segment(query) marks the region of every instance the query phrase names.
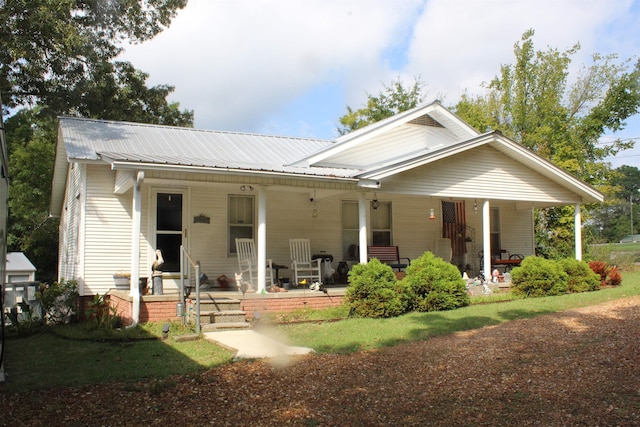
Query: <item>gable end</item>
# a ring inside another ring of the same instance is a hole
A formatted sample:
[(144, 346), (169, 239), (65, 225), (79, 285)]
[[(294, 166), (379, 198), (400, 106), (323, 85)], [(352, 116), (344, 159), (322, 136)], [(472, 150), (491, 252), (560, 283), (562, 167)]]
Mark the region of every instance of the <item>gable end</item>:
[(411, 124), (425, 126), (444, 128), (444, 126), (427, 114), (425, 114), (421, 116), (409, 121), (408, 123)]

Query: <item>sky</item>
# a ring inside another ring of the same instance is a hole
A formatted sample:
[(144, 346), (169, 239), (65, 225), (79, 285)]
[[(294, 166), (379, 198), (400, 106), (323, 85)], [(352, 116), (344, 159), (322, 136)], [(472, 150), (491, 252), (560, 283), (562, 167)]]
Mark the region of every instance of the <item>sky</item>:
[[(128, 45), (121, 57), (149, 74), (148, 85), (168, 84), (176, 87), (169, 99), (195, 112), (195, 128), (327, 139), (335, 139), (340, 118), (349, 106), (355, 109), (363, 106), (369, 94), (375, 95), (398, 78), (408, 87), (418, 78), (424, 83), (425, 102), (441, 99), (445, 106), (454, 106), (462, 93), (483, 94), (482, 84), (499, 74), (500, 66), (514, 62), (513, 46), (529, 28), (535, 30), (534, 48), (543, 51), (550, 47), (562, 52), (579, 43), (581, 49), (572, 58), (571, 73), (575, 76), (582, 66), (591, 64), (592, 54), (617, 54), (621, 60), (631, 59), (634, 64), (640, 54), (640, 0), (189, 0), (187, 7), (179, 12), (169, 28), (152, 40), (138, 45)], [(626, 164), (640, 168), (640, 114), (628, 120), (625, 130), (602, 138), (638, 138), (638, 146), (608, 160), (614, 168)]]

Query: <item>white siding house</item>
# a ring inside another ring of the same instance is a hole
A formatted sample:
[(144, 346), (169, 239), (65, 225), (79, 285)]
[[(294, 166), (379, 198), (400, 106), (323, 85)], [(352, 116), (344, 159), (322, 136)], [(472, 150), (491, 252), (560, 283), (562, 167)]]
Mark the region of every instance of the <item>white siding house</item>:
[[(260, 265), (268, 258), (286, 266), (290, 263), (289, 238), (309, 237), (313, 251), (332, 254), (335, 261), (367, 262), (366, 245), (381, 244), (398, 246), (402, 257), (416, 258), (426, 251), (442, 251), (442, 237), (451, 238), (452, 262), (465, 271), (491, 273), (489, 256), (481, 266), (479, 252), (492, 253), (498, 248), (525, 255), (534, 254), (533, 208), (569, 205), (576, 211), (576, 257), (581, 259), (580, 204), (603, 201), (603, 194), (496, 131), (480, 134), (437, 102), (422, 105), (332, 141), (210, 131), (154, 125), (61, 117), (52, 192), (51, 213), (61, 216), (59, 277), (78, 280), (82, 296), (105, 292), (114, 286), (113, 274), (127, 272), (135, 284), (139, 277), (150, 277), (157, 247), (165, 254), (164, 286), (167, 292), (178, 291), (179, 270), (176, 247), (182, 245), (193, 259), (201, 261), (202, 271), (212, 278), (223, 274), (231, 278), (238, 269), (233, 237), (254, 237)], [(258, 287), (266, 284), (261, 276)]]

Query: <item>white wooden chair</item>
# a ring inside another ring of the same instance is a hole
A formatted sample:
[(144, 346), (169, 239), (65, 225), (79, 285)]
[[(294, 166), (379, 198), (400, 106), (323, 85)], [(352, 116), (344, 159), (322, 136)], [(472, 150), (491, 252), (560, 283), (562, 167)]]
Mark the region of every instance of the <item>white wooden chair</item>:
[(322, 275), (321, 271), (322, 259), (320, 258), (313, 260), (312, 259), (310, 244), (309, 239), (301, 239), (290, 239), (291, 268), (294, 274), (295, 284), (299, 284), (305, 279), (308, 286), (315, 282), (322, 283)]
[[(258, 286), (258, 271), (257, 254), (255, 248), (254, 240), (246, 238), (235, 238), (239, 270), (239, 273), (245, 282), (248, 277), (248, 284), (251, 289), (256, 290)], [(272, 259), (267, 259), (266, 277), (265, 284), (266, 289), (274, 285), (272, 265)]]

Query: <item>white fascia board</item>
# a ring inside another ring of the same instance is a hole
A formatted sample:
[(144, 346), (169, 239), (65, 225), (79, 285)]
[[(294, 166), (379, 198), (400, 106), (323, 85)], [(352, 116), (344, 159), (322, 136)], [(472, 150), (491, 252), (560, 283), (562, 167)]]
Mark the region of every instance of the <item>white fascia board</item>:
[(595, 188), (566, 171), (549, 161), (537, 155), (529, 149), (503, 136), (498, 134), (493, 142), (500, 144), (526, 157), (528, 160), (536, 166), (531, 169), (538, 167), (544, 169), (545, 173), (541, 173), (556, 181), (564, 181), (570, 187), (575, 187), (573, 191), (586, 193), (598, 202), (604, 202), (604, 195)]
[(443, 159), (479, 146), (486, 144), (488, 141), (487, 135), (484, 135), (480, 138), (465, 141), (461, 143), (451, 145), (439, 150), (434, 151), (420, 156), (416, 158), (407, 160), (396, 164), (363, 173), (359, 177), (363, 179), (379, 180), (417, 167)]
[(494, 131), (446, 148), (429, 154), (394, 165), (365, 173), (360, 175), (360, 179), (378, 180), (430, 163), (434, 162), (477, 147), (486, 144), (496, 143), (526, 158), (532, 169), (540, 168), (544, 171), (537, 171), (558, 183), (563, 182), (576, 193), (583, 193), (600, 202), (604, 201), (604, 195), (590, 185), (579, 179), (547, 160), (537, 155), (529, 149)]
[(329, 176), (306, 174), (299, 174), (286, 172), (268, 171), (261, 170), (259, 171), (252, 171), (244, 169), (226, 168), (215, 168), (200, 166), (167, 165), (161, 164), (134, 162), (114, 161), (110, 163), (112, 170), (149, 170), (166, 171), (184, 173), (200, 173), (224, 175), (229, 174), (254, 177), (257, 176), (280, 177), (312, 180), (333, 181), (357, 183), (359, 181), (357, 178)]
[(336, 139), (336, 144), (323, 150), (300, 161), (309, 165), (313, 165), (327, 158), (341, 153), (377, 136), (430, 112), (437, 108), (444, 108), (437, 102), (423, 105), (383, 120), (352, 132)]

